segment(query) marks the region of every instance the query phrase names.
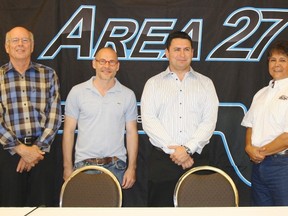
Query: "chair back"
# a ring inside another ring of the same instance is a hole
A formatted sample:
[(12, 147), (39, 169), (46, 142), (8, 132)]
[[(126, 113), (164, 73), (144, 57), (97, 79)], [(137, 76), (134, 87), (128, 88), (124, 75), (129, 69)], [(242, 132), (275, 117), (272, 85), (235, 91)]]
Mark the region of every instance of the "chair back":
[(233, 181), (230, 176), (220, 169), (215, 167), (209, 166), (200, 166), (191, 169), (186, 172), (181, 176), (176, 185), (174, 192), (174, 203), (175, 207), (225, 207), (232, 206), (237, 207), (239, 202), (238, 191)]
[(121, 207), (122, 203), (122, 190), (120, 184), (114, 174), (104, 167), (91, 165), (92, 166), (85, 166), (74, 171), (70, 177), (66, 180), (62, 186), (60, 196), (60, 207)]

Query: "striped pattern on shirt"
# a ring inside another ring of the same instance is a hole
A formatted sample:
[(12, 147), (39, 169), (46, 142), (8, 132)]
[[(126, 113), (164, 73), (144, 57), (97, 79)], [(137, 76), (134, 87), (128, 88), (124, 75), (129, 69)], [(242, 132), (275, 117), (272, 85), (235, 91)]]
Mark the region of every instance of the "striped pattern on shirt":
[(173, 153), (167, 146), (176, 145), (184, 145), (190, 148), (192, 152), (201, 153), (202, 149), (209, 141), (215, 129), (217, 118), (219, 102), (212, 80), (196, 72), (191, 68), (182, 81), (179, 80), (176, 74), (172, 72), (167, 67), (167, 70), (151, 78), (146, 82), (141, 99), (141, 115), (143, 128), (148, 135), (152, 144), (163, 149), (167, 153)]

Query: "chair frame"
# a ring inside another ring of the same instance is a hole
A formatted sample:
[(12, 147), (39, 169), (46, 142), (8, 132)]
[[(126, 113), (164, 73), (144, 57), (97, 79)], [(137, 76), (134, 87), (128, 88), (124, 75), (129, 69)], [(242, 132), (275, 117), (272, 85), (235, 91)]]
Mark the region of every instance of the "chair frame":
[[(91, 170), (99, 171), (111, 177), (115, 184), (116, 185), (119, 196), (119, 201), (117, 206), (114, 207), (121, 207), (122, 205), (122, 189), (120, 184), (118, 180), (114, 174), (112, 172), (105, 168), (101, 166), (93, 165), (88, 165), (75, 170), (71, 175), (63, 184), (61, 188), (59, 206), (62, 207), (63, 202), (63, 198), (65, 191), (66, 187), (71, 179), (81, 172), (83, 172)], [(96, 173), (95, 175), (97, 175)]]
[(182, 175), (179, 179), (175, 187), (173, 198), (174, 204), (175, 207), (179, 207), (178, 204), (178, 193), (182, 183), (190, 174), (195, 173), (199, 171), (213, 171), (213, 172), (221, 174), (222, 176), (226, 178), (226, 179), (230, 184), (234, 193), (235, 201), (235, 207), (238, 207), (239, 205), (239, 196), (237, 188), (234, 182), (230, 176), (227, 173), (220, 169), (215, 167), (210, 166), (206, 165), (208, 166), (201, 166), (195, 167), (189, 170)]

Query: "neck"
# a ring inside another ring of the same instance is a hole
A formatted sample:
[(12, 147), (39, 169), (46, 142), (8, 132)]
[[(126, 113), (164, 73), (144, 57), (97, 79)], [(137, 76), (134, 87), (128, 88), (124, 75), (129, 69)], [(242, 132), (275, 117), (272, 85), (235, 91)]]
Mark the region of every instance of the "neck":
[(107, 91), (112, 88), (115, 84), (115, 82), (116, 82), (114, 78), (110, 80), (101, 80), (96, 77), (93, 82), (94, 87), (99, 91), (102, 96), (106, 95)]
[(22, 60), (24, 61), (19, 60), (15, 61), (12, 59), (10, 60), (13, 66), (18, 72), (22, 74), (26, 72), (25, 71), (28, 69), (30, 62), (30, 60), (26, 61), (28, 60)]
[(176, 72), (176, 74), (180, 81), (182, 81), (184, 79), (185, 75), (187, 72), (181, 72), (183, 73)]
[(183, 69), (171, 68), (170, 66), (170, 71), (175, 73), (181, 82), (184, 78), (186, 73), (190, 71), (190, 67), (188, 68)]

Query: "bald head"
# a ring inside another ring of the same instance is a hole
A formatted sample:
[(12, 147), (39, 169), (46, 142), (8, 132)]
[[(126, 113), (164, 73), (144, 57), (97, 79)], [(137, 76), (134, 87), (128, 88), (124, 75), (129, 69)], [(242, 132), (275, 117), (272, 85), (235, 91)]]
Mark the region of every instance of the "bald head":
[(95, 57), (96, 60), (101, 54), (105, 53), (109, 53), (110, 55), (114, 55), (115, 59), (118, 59), (118, 56), (116, 52), (113, 48), (109, 47), (106, 47), (99, 49), (96, 54)]

